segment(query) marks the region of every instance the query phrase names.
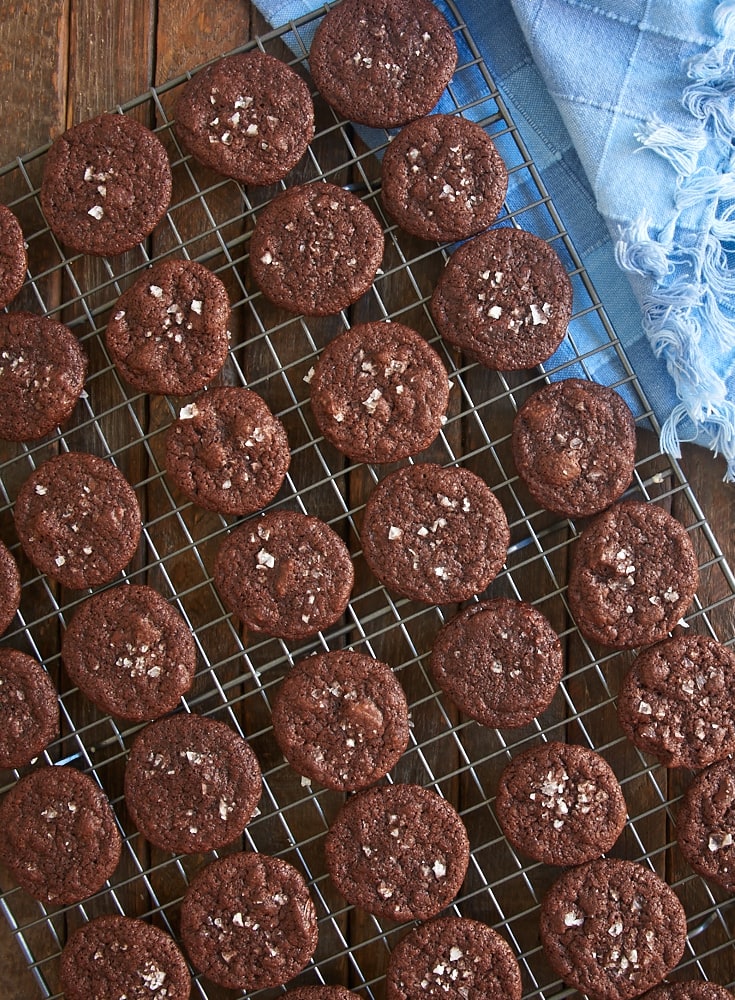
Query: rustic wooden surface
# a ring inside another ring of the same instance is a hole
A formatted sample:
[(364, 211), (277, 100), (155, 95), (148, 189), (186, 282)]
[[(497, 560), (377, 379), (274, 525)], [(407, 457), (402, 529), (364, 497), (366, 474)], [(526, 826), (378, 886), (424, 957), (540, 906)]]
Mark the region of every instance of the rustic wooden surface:
[[(0, 165), (47, 142), (73, 123), (123, 102), (266, 30), (266, 24), (247, 0), (218, 0), (214, 3), (191, 0), (6, 0), (0, 7), (0, 71), (3, 79), (2, 126), (0, 133)], [(724, 463), (695, 447), (684, 448), (683, 466), (707, 517), (731, 562), (735, 561), (733, 488), (723, 484)], [(21, 1000), (38, 997), (38, 989), (4, 921), (0, 920), (0, 965), (3, 995)], [(712, 613), (723, 636), (733, 635), (732, 605), (722, 612)], [(356, 482), (351, 502), (357, 504), (368, 483)], [(530, 594), (545, 584), (528, 580)]]

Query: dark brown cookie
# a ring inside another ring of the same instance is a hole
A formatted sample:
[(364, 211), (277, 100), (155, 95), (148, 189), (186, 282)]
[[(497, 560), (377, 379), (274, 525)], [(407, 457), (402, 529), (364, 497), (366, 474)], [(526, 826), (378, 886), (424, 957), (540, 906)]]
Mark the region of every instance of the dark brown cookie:
[(469, 862), (469, 842), (464, 824), (453, 806), (435, 791), (411, 784), (393, 784), (362, 790), (347, 800), (331, 826), (325, 841), (326, 866), (334, 885), (347, 902), (371, 913), (394, 921), (425, 920), (439, 913), (459, 893)]
[(551, 865), (566, 866), (577, 865), (600, 857), (613, 847), (625, 826), (627, 810), (621, 787), (612, 769), (602, 756), (584, 746), (558, 743), (544, 743), (516, 755), (503, 770), (498, 787), (495, 804), (496, 814), (505, 835), (512, 845), (535, 860)]
[(27, 267), (27, 255), (24, 237), (20, 223), (12, 211), (4, 205), (0, 205), (0, 309), (5, 308), (18, 294), (25, 280)]
[(168, 208), (172, 185), (171, 169), (165, 149), (155, 134), (130, 116), (106, 113), (75, 125), (56, 139), (47, 153), (40, 193), (41, 206), (50, 227), (59, 240), (74, 251), (98, 255), (114, 255), (130, 249), (149, 235)]
[(580, 630), (587, 638), (612, 648), (633, 648), (651, 644), (665, 638), (684, 615), (698, 587), (699, 577), (697, 560), (686, 529), (664, 509), (654, 504), (631, 500), (618, 503), (594, 518), (579, 537), (573, 555), (568, 584), (569, 605)]
[(369, 126), (389, 128), (399, 126), (429, 113), (436, 103), (453, 74), (457, 59), (457, 51), (451, 28), (442, 14), (429, 0), (344, 0), (329, 11), (318, 27), (309, 54), (310, 70), (320, 93), (343, 117)]
[(527, 603), (507, 598), (497, 598), (469, 605), (446, 623), (436, 636), (431, 654), (430, 667), (435, 682), (463, 712), (484, 725), (501, 728), (513, 728), (525, 725), (547, 708), (555, 695), (563, 670), (563, 657), (559, 638), (544, 615)]
[(303, 639), (334, 624), (342, 615), (349, 600), (354, 580), (354, 573), (349, 550), (333, 529), (316, 517), (288, 511), (274, 511), (241, 525), (229, 534), (220, 545), (213, 569), (214, 582), (226, 607), (250, 629), (286, 639)]
[(680, 635), (663, 641), (640, 652), (623, 681), (618, 696), (618, 716), (621, 727), (639, 749), (656, 757), (667, 767), (703, 768), (735, 751), (735, 652), (710, 637), (701, 635)]
[(96, 705), (113, 716), (135, 722), (147, 721), (164, 715), (176, 709), (182, 695), (192, 686), (197, 663), (196, 646), (190, 629), (182, 617), (159, 593), (146, 585), (122, 584), (90, 596), (76, 611), (62, 638), (61, 655), (67, 673), (74, 684)]
[(47, 460), (30, 475), (19, 491), (15, 506), (16, 530), (26, 555), (37, 568), (67, 587), (80, 589), (108, 583), (130, 562), (137, 547), (141, 531), (141, 515), (135, 492), (118, 469), (108, 461), (88, 453), (67, 452)]
[(253, 815), (261, 794), (261, 771), (255, 754), (246, 741), (225, 723), (193, 714), (178, 714), (161, 719), (146, 726), (134, 741), (125, 770), (125, 797), (128, 810), (135, 825), (146, 839), (161, 849), (190, 854), (212, 850), (229, 844), (239, 836)]
[(438, 329), (444, 338), (472, 359), (493, 370), (529, 369), (549, 358), (563, 340), (572, 312), (572, 285), (562, 263), (553, 247), (542, 239), (528, 232), (510, 227), (504, 227), (483, 233), (455, 250), (437, 283), (430, 302), (430, 308)]
[(593, 382), (573, 378), (553, 383), (538, 390), (523, 403), (514, 420), (512, 434), (513, 455), (519, 475), (538, 504), (551, 511), (572, 517), (592, 515), (601, 511), (620, 498), (631, 482), (635, 463), (636, 435), (633, 415), (621, 396), (614, 390)]
[(470, 470), (457, 467), (444, 468), (430, 463), (418, 463), (391, 473), (380, 482), (368, 499), (362, 526), (363, 555), (372, 571), (385, 586), (411, 599), (438, 604), (460, 602), (485, 589), (500, 571), (505, 560), (509, 541), (509, 527), (503, 509), (487, 484)]
[(369, 207), (351, 192), (326, 182), (316, 182), (290, 188), (276, 197), (260, 211), (250, 242), (249, 260), (252, 277), (265, 296), (277, 305), (294, 312), (309, 315), (326, 315), (336, 313), (358, 300), (369, 289), (382, 260), (384, 244), (382, 227)]
[(238, 853), (211, 863), (196, 875), (185, 894), (181, 911), (181, 935), (193, 965), (213, 982), (226, 987), (248, 991), (280, 985), (291, 979), (307, 965), (317, 945), (318, 931), (315, 908), (303, 877), (285, 860), (254, 853)]
[(473, 919), (448, 916), (434, 919), (415, 928), (402, 938), (390, 954), (386, 978), (386, 1000), (419, 1000), (423, 997), (452, 1000), (521, 1000), (522, 986), (519, 965), (511, 947), (504, 938), (487, 924)]
[(176, 133), (185, 149), (203, 164), (224, 175), (249, 185), (267, 185), (281, 180), (302, 157), (314, 133), (314, 111), (309, 88), (297, 73), (281, 60), (257, 50), (223, 57), (198, 72), (185, 86), (177, 98), (174, 109)]
[(688, 981), (662, 984), (645, 994), (645, 1000), (732, 1000), (733, 994), (723, 986), (711, 982), (692, 980)]
[(290, 465), (290, 448), (285, 428), (261, 397), (247, 388), (228, 386), (212, 388), (181, 409), (179, 418), (169, 428), (166, 438), (166, 471), (181, 491), (197, 505), (228, 515), (243, 516), (264, 508), (278, 493)]
[(119, 298), (106, 329), (106, 344), (111, 357), (125, 381), (140, 391), (161, 394), (188, 394), (200, 390), (219, 373), (225, 362), (228, 350), (230, 306), (227, 291), (220, 279), (206, 267), (193, 260), (167, 259), (157, 262), (143, 273)]
[(69, 418), (83, 390), (87, 369), (87, 359), (75, 336), (64, 324), (27, 312), (13, 312), (0, 317), (0, 438), (12, 441), (26, 441), (42, 437)]
[(116, 915), (107, 915), (94, 918), (77, 928), (71, 935), (61, 953), (59, 972), (61, 984), (66, 1000), (86, 1000), (124, 997), (128, 1000), (189, 1000), (191, 988), (191, 981), (186, 960), (174, 941), (165, 931), (142, 920)]
[(399, 682), (388, 665), (363, 654), (349, 650), (336, 650), (311, 656), (299, 662), (290, 670), (277, 691), (272, 707), (274, 735), (286, 759), (297, 772), (330, 788), (340, 791), (352, 791), (374, 784), (393, 767), (407, 747), (409, 736), (409, 717), (406, 696)]
[(491, 138), (481, 125), (457, 115), (434, 114), (419, 119), (406, 126), (388, 145), (382, 161), (382, 201), (389, 215), (408, 233), (429, 240), (449, 241), (464, 240), (481, 232), (494, 222), (502, 206), (508, 183), (507, 169)]
[(20, 886), (34, 898), (56, 906), (77, 902), (100, 890), (116, 869), (121, 854), (122, 842), (111, 806), (105, 794), (91, 777), (70, 766), (44, 766), (29, 772), (12, 787), (0, 805), (0, 858), (7, 866)]
[(15, 559), (10, 551), (4, 543), (0, 540), (0, 635), (7, 630), (20, 606), (21, 594), (21, 580), (19, 570)]
[(729, 892), (735, 892), (735, 761), (730, 757), (713, 764), (695, 776), (686, 790), (676, 817), (677, 841), (682, 854), (693, 869), (703, 877), (722, 886)]
[(568, 986), (587, 994), (590, 1000), (624, 1000), (637, 996), (659, 983), (681, 958), (686, 941), (686, 914), (674, 891), (651, 870), (638, 863), (604, 858), (568, 870), (554, 884), (542, 901), (540, 921), (541, 941), (550, 965)]
[(32, 761), (59, 734), (59, 707), (56, 689), (49, 675), (39, 662), (29, 655), (11, 648), (1, 648), (0, 653), (0, 768), (17, 768)]
[(415, 331), (400, 323), (373, 322), (356, 325), (330, 342), (320, 356), (311, 379), (311, 406), (319, 428), (331, 443), (354, 461), (381, 463), (394, 462), (414, 454), (429, 446), (439, 433), (448, 406), (449, 384), (446, 370), (436, 351)]

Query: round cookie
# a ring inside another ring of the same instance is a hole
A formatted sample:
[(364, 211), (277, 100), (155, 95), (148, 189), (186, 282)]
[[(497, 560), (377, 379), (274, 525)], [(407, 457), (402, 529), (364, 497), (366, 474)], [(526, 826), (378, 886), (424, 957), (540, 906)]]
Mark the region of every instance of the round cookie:
[(399, 126), (429, 113), (437, 102), (453, 74), (457, 59), (457, 51), (451, 28), (442, 14), (429, 0), (343, 0), (326, 14), (317, 29), (309, 52), (309, 63), (312, 76), (320, 93), (344, 118), (373, 127), (389, 128)]
[(19, 293), (25, 280), (27, 268), (27, 255), (24, 237), (21, 226), (15, 215), (7, 206), (0, 204), (0, 309), (4, 309)]
[(735, 761), (730, 757), (711, 765), (693, 778), (685, 793), (676, 817), (677, 841), (682, 854), (693, 869), (703, 877), (718, 884), (731, 893), (735, 892)]
[(384, 243), (382, 227), (370, 208), (353, 193), (326, 181), (290, 187), (271, 201), (260, 212), (250, 240), (249, 257), (251, 275), (263, 294), (275, 304), (288, 310), (310, 316), (333, 315), (358, 300), (370, 287), (382, 260)]
[(735, 652), (708, 636), (698, 635), (680, 635), (663, 641), (640, 652), (623, 680), (618, 696), (618, 718), (622, 729), (639, 749), (654, 756), (667, 767), (703, 768), (735, 751)]
[(107, 326), (105, 336), (108, 351), (123, 379), (139, 391), (160, 394), (189, 394), (201, 389), (221, 371), (228, 353), (230, 305), (227, 291), (221, 280), (205, 266), (193, 260), (167, 259), (152, 264), (119, 298)]
[(87, 369), (87, 359), (74, 334), (62, 323), (26, 311), (0, 315), (0, 438), (12, 441), (27, 441), (42, 437), (69, 418), (83, 390)]
[(600, 857), (613, 847), (625, 826), (627, 810), (621, 787), (612, 769), (602, 756), (584, 746), (551, 742), (534, 747), (515, 756), (504, 769), (499, 782), (495, 803), (496, 815), (506, 837), (512, 845), (536, 861), (559, 866), (577, 865)]
[(723, 986), (711, 982), (694, 980), (674, 983), (666, 983), (656, 987), (646, 994), (646, 1000), (732, 1000), (733, 994)]
[(419, 1000), (423, 997), (452, 1000), (520, 1000), (522, 992), (520, 968), (512, 949), (505, 939), (487, 924), (474, 919), (449, 916), (434, 919), (415, 928), (403, 937), (391, 952), (386, 975), (386, 1000)]
[(265, 507), (278, 493), (290, 465), (290, 448), (285, 428), (258, 394), (242, 387), (223, 386), (211, 388), (181, 409), (179, 419), (172, 424), (166, 435), (166, 471), (179, 489), (198, 506), (228, 515), (244, 516)]
[(201, 163), (223, 175), (251, 185), (269, 185), (281, 180), (302, 157), (314, 133), (314, 111), (309, 88), (297, 73), (281, 60), (256, 50), (223, 57), (201, 70), (184, 86), (174, 105), (175, 132), (185, 149)]
[(26, 555), (37, 568), (63, 585), (75, 589), (97, 586), (110, 581), (131, 561), (137, 547), (141, 531), (141, 515), (135, 492), (118, 469), (108, 461), (88, 453), (68, 452), (57, 455), (40, 465), (27, 479), (19, 491), (15, 506), (15, 521), (17, 533)]
[(288, 511), (273, 511), (238, 527), (223, 540), (217, 553), (213, 571), (214, 583), (227, 609), (232, 612), (250, 629), (285, 639), (303, 639), (331, 626), (342, 616), (348, 603), (354, 580), (354, 572), (348, 548), (332, 528), (316, 517)]
[(382, 161), (382, 201), (387, 212), (407, 233), (429, 240), (450, 241), (464, 240), (481, 232), (494, 222), (502, 206), (508, 183), (507, 169), (491, 138), (479, 124), (457, 115), (434, 114), (419, 119), (406, 126), (388, 145)]
[(373, 322), (356, 325), (330, 342), (322, 352), (311, 379), (311, 407), (321, 432), (340, 451), (356, 462), (388, 463), (401, 460), (428, 447), (436, 437), (445, 419), (449, 396), (449, 383), (446, 370), (436, 351), (415, 331), (400, 323)]
[(678, 962), (684, 951), (687, 929), (684, 909), (672, 889), (651, 870), (638, 863), (615, 859), (602, 859), (569, 869), (555, 882), (542, 901), (540, 920), (541, 941), (549, 964), (568, 986), (587, 994), (590, 1000), (627, 1000), (658, 984)]
[(430, 303), (430, 310), (441, 335), (470, 358), (493, 370), (510, 370), (529, 369), (548, 359), (564, 338), (572, 311), (572, 285), (562, 263), (553, 247), (542, 239), (526, 231), (504, 226), (484, 233), (456, 249), (436, 284)]
[(0, 805), (0, 856), (20, 886), (34, 898), (55, 907), (80, 901), (100, 890), (115, 871), (121, 855), (122, 842), (108, 798), (91, 777), (72, 766), (42, 766), (26, 774), (8, 792)]
[(497, 598), (472, 604), (459, 612), (442, 627), (434, 640), (429, 667), (435, 682), (452, 702), (467, 715), (486, 726), (502, 728), (515, 728), (525, 725), (547, 708), (555, 695), (563, 672), (563, 658), (560, 640), (544, 615), (527, 603), (507, 598)]
[(485, 589), (500, 571), (505, 560), (509, 541), (509, 527), (504, 511), (489, 487), (481, 478), (467, 469), (456, 467), (445, 468), (429, 463), (417, 463), (389, 474), (375, 488), (367, 502), (361, 534), (364, 556), (372, 572), (387, 587), (411, 599), (437, 604), (460, 602)]
[(3, 647), (0, 651), (0, 768), (16, 768), (31, 762), (59, 733), (59, 707), (56, 689), (49, 675), (40, 663), (32, 657), (20, 651)]
[(378, 786), (360, 791), (346, 801), (331, 826), (325, 841), (326, 867), (337, 890), (348, 902), (375, 915), (395, 921), (425, 920), (439, 913), (459, 892), (469, 864), (469, 841), (463, 822), (453, 806), (435, 791), (410, 783)]
[(697, 559), (687, 532), (678, 521), (661, 507), (640, 501), (621, 501), (594, 518), (579, 537), (573, 554), (568, 583), (568, 598), (571, 611), (582, 634), (589, 639), (615, 649), (633, 648), (654, 643), (666, 637), (685, 613), (697, 589), (699, 578)]
[(170, 1000), (189, 1000), (191, 989), (191, 981), (186, 960), (174, 941), (165, 931), (142, 920), (116, 915), (106, 915), (91, 919), (73, 932), (62, 950), (59, 969), (60, 982), (66, 1000), (89, 1000), (95, 998), (125, 997), (129, 1000), (148, 1000), (152, 997)]
[(172, 186), (171, 169), (165, 149), (155, 134), (130, 116), (106, 113), (75, 125), (56, 139), (47, 153), (40, 192), (41, 206), (51, 229), (61, 242), (74, 251), (96, 255), (115, 255), (131, 249), (151, 233), (168, 208)]
[(352, 791), (374, 784), (393, 767), (407, 747), (409, 738), (409, 718), (406, 694), (389, 666), (364, 654), (349, 650), (336, 650), (311, 656), (297, 663), (288, 673), (276, 693), (272, 707), (274, 735), (287, 761), (299, 773), (336, 791)]
[(620, 498), (631, 482), (635, 465), (636, 435), (633, 415), (621, 396), (614, 390), (594, 382), (571, 378), (542, 387), (532, 394), (519, 409), (513, 422), (512, 451), (518, 473), (536, 502), (544, 508), (569, 517), (586, 516), (598, 513)]
[(239, 836), (253, 815), (261, 794), (261, 770), (256, 756), (246, 741), (225, 723), (193, 714), (178, 714), (152, 722), (140, 732), (133, 743), (125, 769), (125, 795), (128, 811), (136, 827), (147, 840), (161, 849), (190, 854), (208, 851), (227, 845)]
[(214, 983), (230, 988), (248, 991), (280, 985), (291, 979), (305, 967), (316, 949), (318, 934), (316, 911), (303, 876), (285, 860), (254, 853), (238, 853), (211, 863), (194, 877), (185, 895), (181, 910), (181, 935), (193, 965)]
[(79, 606), (62, 637), (61, 654), (67, 674), (84, 695), (105, 712), (127, 721), (142, 722), (163, 716), (177, 707), (181, 697), (192, 686), (197, 664), (196, 646), (191, 631), (182, 617), (159, 593), (147, 585), (122, 584), (92, 595)]
[(21, 594), (21, 580), (19, 570), (15, 559), (10, 551), (4, 543), (0, 540), (0, 635), (7, 630), (20, 606)]

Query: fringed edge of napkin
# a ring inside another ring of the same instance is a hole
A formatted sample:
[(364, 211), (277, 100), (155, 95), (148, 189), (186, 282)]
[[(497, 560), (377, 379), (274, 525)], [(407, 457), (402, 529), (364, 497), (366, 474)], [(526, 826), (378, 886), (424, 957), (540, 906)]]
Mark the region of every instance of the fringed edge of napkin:
[[(688, 76), (693, 82), (682, 93), (682, 102), (696, 123), (687, 133), (654, 120), (636, 136), (643, 145), (666, 158), (676, 172), (675, 215), (662, 226), (660, 220), (641, 218), (621, 232), (616, 247), (616, 257), (622, 269), (647, 278), (647, 288), (641, 299), (644, 329), (657, 356), (663, 358), (675, 383), (679, 400), (661, 430), (661, 448), (678, 457), (682, 440), (696, 439), (727, 459), (726, 481), (735, 481), (735, 403), (727, 399), (727, 386), (715, 367), (716, 358), (711, 356), (713, 346), (724, 356), (735, 350), (735, 279), (724, 244), (735, 240), (735, 0), (728, 0), (715, 7), (713, 24), (721, 40), (688, 63)], [(679, 227), (684, 213), (701, 206), (706, 224), (702, 233), (687, 241)], [(717, 168), (700, 164), (703, 150)], [(713, 332), (708, 346), (702, 339), (702, 328)]]

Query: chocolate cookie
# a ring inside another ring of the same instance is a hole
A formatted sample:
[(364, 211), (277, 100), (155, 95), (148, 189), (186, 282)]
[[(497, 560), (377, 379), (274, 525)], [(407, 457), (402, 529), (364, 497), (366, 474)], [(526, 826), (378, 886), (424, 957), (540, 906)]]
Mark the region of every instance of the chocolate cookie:
[(352, 791), (374, 784), (393, 767), (407, 747), (409, 738), (409, 717), (406, 696), (399, 682), (388, 665), (363, 654), (349, 650), (337, 650), (311, 656), (297, 663), (287, 675), (276, 693), (272, 707), (274, 735), (286, 759), (297, 772), (336, 791)]
[(301, 158), (314, 134), (314, 111), (309, 88), (297, 73), (280, 60), (257, 50), (223, 57), (198, 72), (183, 88), (174, 105), (175, 131), (183, 146), (201, 163), (224, 175), (249, 185), (267, 185), (281, 180)]
[(507, 169), (491, 138), (479, 124), (457, 115), (435, 114), (420, 118), (405, 127), (389, 144), (382, 160), (382, 200), (387, 213), (407, 232), (423, 239), (445, 241), (464, 240), (481, 232), (494, 222), (502, 206), (508, 183)]
[(303, 639), (331, 626), (342, 616), (349, 600), (354, 580), (354, 572), (348, 548), (333, 529), (316, 517), (288, 511), (273, 511), (240, 526), (230, 533), (221, 544), (216, 556), (213, 572), (215, 585), (227, 609), (232, 612), (250, 629), (286, 639)]
[(695, 776), (685, 792), (676, 817), (677, 841), (682, 854), (693, 869), (703, 877), (722, 886), (729, 892), (735, 892), (735, 761), (730, 757), (713, 764)]
[(584, 530), (576, 543), (568, 580), (568, 598), (571, 611), (581, 632), (589, 639), (615, 649), (633, 648), (654, 643), (666, 637), (685, 613), (697, 589), (699, 577), (697, 560), (687, 531), (677, 520), (662, 508), (653, 504), (632, 500), (618, 503), (596, 517)]
[(639, 653), (623, 681), (618, 696), (618, 716), (621, 727), (638, 748), (657, 757), (664, 766), (699, 769), (735, 751), (735, 652), (706, 635), (682, 635), (667, 639)]
[(337, 313), (356, 301), (369, 289), (382, 260), (384, 243), (382, 227), (370, 208), (351, 192), (326, 182), (315, 182), (290, 188), (273, 199), (260, 212), (250, 241), (249, 260), (252, 277), (265, 296), (277, 305), (294, 312), (312, 316)]
[(469, 862), (469, 842), (464, 824), (453, 806), (433, 790), (409, 783), (378, 786), (360, 791), (346, 801), (330, 828), (325, 841), (326, 866), (334, 885), (347, 902), (371, 913), (394, 921), (425, 920), (439, 913), (459, 893)]
[(430, 667), (435, 682), (460, 710), (483, 725), (501, 728), (513, 728), (525, 725), (547, 708), (554, 697), (563, 672), (563, 657), (559, 638), (544, 615), (527, 603), (507, 598), (497, 598), (469, 605), (446, 623), (436, 636), (431, 654)]
[(646, 993), (646, 1000), (732, 1000), (733, 994), (723, 986), (711, 982), (693, 980), (689, 981), (663, 984)]
[(225, 286), (211, 270), (193, 260), (166, 259), (153, 264), (119, 297), (106, 330), (106, 344), (111, 357), (124, 380), (140, 391), (161, 394), (189, 394), (202, 389), (223, 367), (228, 353), (230, 304)]
[(415, 331), (400, 323), (373, 322), (356, 325), (330, 342), (320, 356), (311, 379), (311, 407), (320, 430), (335, 447), (354, 461), (384, 463), (397, 461), (417, 453), (430, 445), (439, 432), (448, 407), (449, 383), (446, 370), (436, 351)]
[(15, 215), (8, 207), (0, 204), (0, 309), (5, 308), (18, 294), (25, 280), (27, 267), (27, 255), (24, 237), (21, 226)]
[(318, 935), (316, 912), (303, 876), (285, 860), (254, 853), (238, 853), (211, 863), (196, 875), (185, 894), (181, 910), (181, 935), (193, 965), (213, 982), (221, 986), (248, 991), (280, 985), (291, 979), (305, 967), (316, 948)]
[(146, 839), (161, 849), (190, 854), (212, 850), (229, 844), (239, 836), (253, 815), (261, 794), (261, 772), (256, 756), (246, 741), (225, 723), (192, 714), (178, 714), (154, 722), (145, 727), (134, 741), (125, 769), (125, 797), (128, 810), (135, 825)]
[(472, 359), (493, 370), (529, 369), (549, 358), (563, 340), (572, 312), (572, 285), (562, 263), (553, 247), (533, 234), (509, 226), (483, 233), (455, 250), (437, 283), (430, 302), (431, 312), (441, 336)]
[(20, 606), (21, 594), (21, 580), (17, 564), (11, 552), (4, 543), (0, 540), (0, 635), (7, 630)]
[(502, 936), (485, 923), (473, 919), (448, 916), (432, 920), (415, 928), (402, 938), (390, 954), (386, 977), (386, 1000), (419, 1000), (423, 997), (452, 1000), (521, 1000), (522, 986), (519, 964), (510, 946)]
[(73, 932), (62, 950), (59, 969), (60, 981), (66, 1000), (85, 1000), (124, 997), (128, 1000), (189, 1000), (191, 988), (191, 981), (186, 960), (172, 938), (159, 928), (140, 920), (117, 915), (107, 915), (91, 919)]
[(559, 866), (577, 865), (600, 857), (613, 847), (625, 825), (627, 810), (621, 787), (612, 769), (602, 756), (584, 746), (551, 742), (534, 747), (515, 756), (501, 774), (495, 802), (496, 815), (505, 835), (512, 845), (536, 861)]
[(172, 185), (171, 169), (165, 149), (155, 134), (130, 116), (106, 113), (75, 125), (56, 139), (47, 153), (40, 193), (41, 206), (51, 229), (61, 242), (76, 252), (98, 255), (115, 255), (132, 248), (150, 234), (167, 210), (170, 201)]
[(198, 506), (228, 515), (244, 516), (265, 507), (278, 493), (290, 465), (290, 448), (285, 428), (258, 394), (246, 388), (228, 386), (212, 388), (181, 409), (179, 418), (169, 428), (166, 438), (166, 470), (179, 489)]
[(614, 859), (591, 861), (567, 871), (555, 882), (542, 901), (540, 921), (541, 942), (550, 965), (568, 986), (587, 994), (590, 1000), (623, 1000), (637, 996), (659, 983), (681, 958), (686, 941), (686, 918), (684, 910), (673, 890), (651, 870), (638, 863)]
[(600, 384), (579, 379), (566, 379), (539, 389), (523, 403), (513, 422), (512, 449), (517, 470), (532, 496), (541, 507), (569, 517), (587, 516), (601, 511), (620, 498), (631, 482), (635, 463), (636, 435), (633, 415), (621, 396), (615, 391)]
[(61, 655), (67, 674), (87, 698), (107, 713), (127, 721), (142, 722), (163, 716), (177, 707), (181, 697), (192, 685), (197, 663), (196, 647), (191, 631), (182, 617), (159, 593), (145, 585), (123, 584), (90, 596), (76, 611), (62, 638)]
[(100, 890), (116, 869), (121, 854), (122, 842), (111, 806), (105, 794), (90, 776), (70, 766), (44, 766), (29, 772), (12, 787), (0, 805), (0, 856), (20, 886), (34, 898), (54, 906), (60, 906), (80, 901)]
[(17, 533), (26, 555), (37, 568), (65, 586), (76, 589), (91, 587), (109, 582), (131, 561), (137, 547), (141, 531), (141, 514), (135, 493), (120, 471), (108, 461), (88, 453), (66, 452), (47, 460), (30, 475), (19, 491), (15, 506), (15, 521)]
[(365, 125), (387, 128), (398, 126), (430, 113), (455, 71), (457, 51), (451, 28), (442, 14), (429, 0), (343, 0), (328, 12), (318, 27), (310, 49), (309, 62), (311, 73), (321, 95), (344, 117)]
[(368, 499), (362, 526), (363, 553), (372, 572), (387, 587), (411, 599), (437, 604), (460, 602), (485, 589), (500, 571), (505, 560), (509, 541), (509, 526), (502, 507), (486, 483), (471, 471), (457, 467), (444, 468), (431, 463), (418, 463), (391, 473), (380, 482)]
[(42, 437), (69, 418), (83, 390), (87, 369), (87, 359), (76, 338), (66, 326), (56, 321), (27, 312), (15, 312), (0, 316), (0, 424), (0, 438), (12, 441), (27, 441)]
[(17, 768), (32, 761), (59, 734), (59, 707), (56, 689), (49, 675), (40, 663), (32, 657), (20, 651), (3, 647), (0, 651), (0, 768)]

